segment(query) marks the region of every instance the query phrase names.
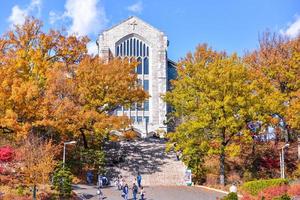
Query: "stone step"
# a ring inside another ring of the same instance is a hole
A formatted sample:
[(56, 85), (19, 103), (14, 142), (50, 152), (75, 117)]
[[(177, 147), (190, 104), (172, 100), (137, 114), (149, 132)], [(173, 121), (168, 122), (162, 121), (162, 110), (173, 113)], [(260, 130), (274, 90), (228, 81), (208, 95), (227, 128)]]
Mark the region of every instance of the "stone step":
[(128, 184), (132, 184), (135, 178), (138, 171), (142, 174), (142, 184), (147, 186), (156, 185), (184, 185), (184, 174), (186, 167), (181, 161), (178, 161), (174, 158), (176, 157), (174, 153), (165, 153), (165, 143), (160, 140), (137, 140), (139, 141), (127, 142), (121, 142), (121, 146), (120, 150), (125, 156), (125, 161), (112, 168), (111, 170), (117, 172), (117, 174), (122, 176)]

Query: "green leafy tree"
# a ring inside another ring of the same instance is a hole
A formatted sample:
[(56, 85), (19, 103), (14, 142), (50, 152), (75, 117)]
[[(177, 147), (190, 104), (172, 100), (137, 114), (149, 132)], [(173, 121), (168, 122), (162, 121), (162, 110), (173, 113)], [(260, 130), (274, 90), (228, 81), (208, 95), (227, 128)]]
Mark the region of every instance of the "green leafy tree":
[(69, 169), (70, 168), (65, 167), (63, 168), (61, 164), (56, 170), (54, 173), (53, 178), (53, 183), (54, 189), (58, 191), (60, 195), (61, 196), (66, 197), (70, 196), (72, 189), (72, 180), (73, 176)]
[(216, 154), (219, 158), (219, 164), (220, 184), (225, 184), (225, 160), (227, 155), (234, 156), (239, 154), (240, 148), (243, 143), (252, 141), (252, 137), (250, 132), (247, 127), (247, 123), (251, 121), (265, 121), (267, 115), (270, 113), (269, 106), (263, 103), (262, 98), (268, 92), (261, 92), (261, 88), (257, 87), (257, 82), (252, 79), (248, 69), (236, 55), (228, 56), (224, 53), (218, 53), (207, 47), (207, 45), (199, 45), (194, 54), (189, 53), (183, 61), (179, 64), (178, 73), (178, 79), (172, 82), (173, 86), (173, 90), (167, 93), (165, 99), (174, 109), (174, 116), (180, 118), (181, 122), (174, 133), (169, 134), (170, 144), (176, 143), (175, 149), (182, 152), (183, 159), (188, 165), (194, 160), (193, 157), (203, 157), (208, 154)]

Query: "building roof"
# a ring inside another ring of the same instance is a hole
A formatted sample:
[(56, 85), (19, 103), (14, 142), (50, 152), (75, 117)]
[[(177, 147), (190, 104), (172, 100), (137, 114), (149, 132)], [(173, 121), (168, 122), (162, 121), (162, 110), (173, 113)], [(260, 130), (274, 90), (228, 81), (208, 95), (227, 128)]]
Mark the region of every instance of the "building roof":
[(109, 28), (104, 30), (103, 32), (109, 31), (110, 30), (128, 21), (132, 19), (135, 19), (140, 21), (144, 23), (148, 26), (158, 31), (159, 32), (163, 33), (164, 35), (164, 32), (153, 26), (141, 19), (135, 16), (130, 16), (130, 17), (124, 20)]

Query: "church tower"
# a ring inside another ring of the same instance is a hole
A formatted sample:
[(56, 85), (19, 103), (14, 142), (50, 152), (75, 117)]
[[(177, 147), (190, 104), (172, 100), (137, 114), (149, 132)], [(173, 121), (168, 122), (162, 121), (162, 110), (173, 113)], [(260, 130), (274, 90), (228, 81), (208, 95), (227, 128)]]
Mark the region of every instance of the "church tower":
[(141, 105), (132, 105), (130, 109), (122, 108), (117, 109), (115, 115), (127, 115), (132, 120), (135, 131), (141, 134), (141, 137), (146, 137), (155, 133), (167, 132), (166, 118), (167, 112), (167, 106), (161, 97), (165, 94), (168, 88), (168, 66), (170, 62), (167, 57), (168, 40), (165, 34), (147, 23), (136, 17), (129, 17), (129, 18), (117, 25), (101, 33), (97, 41), (99, 53), (99, 56), (104, 59), (108, 59), (112, 57), (119, 57), (123, 59), (134, 57), (141, 63), (137, 66), (136, 71), (139, 80), (143, 87), (149, 94), (150, 98)]

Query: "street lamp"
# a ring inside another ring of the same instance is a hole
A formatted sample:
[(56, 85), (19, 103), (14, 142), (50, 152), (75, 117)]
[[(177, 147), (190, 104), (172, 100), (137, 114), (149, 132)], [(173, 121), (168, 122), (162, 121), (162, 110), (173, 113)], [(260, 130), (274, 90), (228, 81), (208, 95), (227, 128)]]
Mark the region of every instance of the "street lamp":
[(285, 144), (285, 145), (281, 147), (280, 158), (280, 164), (281, 178), (283, 178), (284, 180), (285, 176), (285, 162), (284, 153), (284, 149), (289, 147), (289, 143)]
[(63, 169), (65, 165), (65, 156), (66, 152), (65, 154), (66, 150), (66, 145), (71, 144), (75, 144), (78, 142), (74, 141), (70, 141), (68, 142), (64, 142), (64, 146), (63, 155)]

